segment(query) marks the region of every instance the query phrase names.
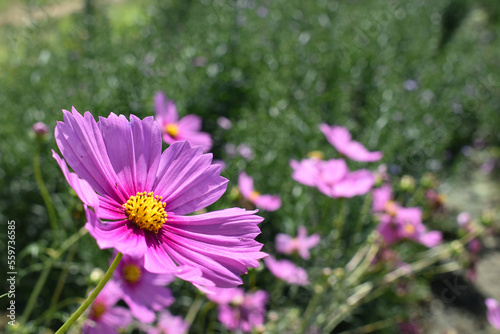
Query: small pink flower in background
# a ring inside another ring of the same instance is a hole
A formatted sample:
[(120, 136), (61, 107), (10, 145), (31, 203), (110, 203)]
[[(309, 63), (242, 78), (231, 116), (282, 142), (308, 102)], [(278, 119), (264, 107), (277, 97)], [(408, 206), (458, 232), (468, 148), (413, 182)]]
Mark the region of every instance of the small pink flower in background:
[(329, 126), (324, 123), (320, 125), (320, 129), (332, 146), (334, 146), (340, 153), (349, 158), (356, 161), (367, 162), (372, 162), (380, 160), (383, 156), (383, 153), (379, 151), (375, 152), (370, 152), (360, 143), (352, 140), (351, 135), (347, 129), (347, 128), (339, 126)]
[(399, 241), (405, 239), (413, 240), (430, 248), (442, 242), (442, 234), (438, 231), (433, 231), (427, 232), (426, 228), (422, 223), (421, 219), (422, 213), (420, 208), (413, 207), (415, 208), (399, 208), (395, 216), (384, 214), (381, 215), (380, 222), (377, 230), (384, 239), (387, 244), (391, 244)]
[(278, 253), (289, 254), (296, 252), (304, 259), (309, 259), (310, 257), (309, 249), (315, 247), (320, 241), (320, 236), (317, 234), (313, 234), (308, 237), (307, 234), (307, 229), (303, 226), (298, 227), (298, 233), (296, 238), (292, 238), (292, 237), (286, 234), (281, 233), (277, 235), (275, 240), (276, 244), (276, 249)]
[(156, 317), (154, 311), (159, 311), (171, 305), (175, 301), (170, 290), (164, 286), (172, 282), (176, 277), (168, 274), (154, 274), (147, 271), (143, 268), (144, 259), (135, 258), (125, 254), (116, 269), (114, 275), (114, 279), (118, 284), (119, 289), (121, 290), (123, 295), (122, 299), (126, 302), (135, 317), (142, 322), (149, 323), (153, 322)]
[(247, 160), (251, 160), (256, 156), (251, 148), (251, 147), (245, 144), (239, 144), (237, 148), (238, 153), (245, 159)]
[(164, 311), (159, 314), (158, 319), (159, 319), (156, 326), (147, 328), (146, 331), (147, 334), (187, 334), (189, 329), (189, 324), (180, 316), (176, 316), (172, 315), (169, 311)]
[(119, 329), (123, 329), (132, 323), (132, 315), (128, 309), (115, 305), (123, 296), (121, 291), (115, 282), (109, 281), (96, 298), (90, 307), (90, 310), (88, 318), (85, 322), (82, 331), (83, 334), (117, 334)]
[(407, 321), (398, 324), (399, 328), (401, 334), (420, 334), (421, 332), (416, 322), (412, 321)]
[[(137, 257), (144, 257), (144, 268), (151, 273), (172, 274), (193, 284), (200, 289), (211, 287), (232, 287), (242, 284), (241, 275), (246, 273), (248, 267), (259, 267), (259, 260), (267, 255), (260, 251), (263, 245), (253, 240), (261, 232), (257, 225), (264, 219), (255, 215), (256, 211), (233, 208), (194, 215), (189, 214), (203, 209), (218, 200), (226, 190), (228, 180), (220, 176), (221, 165), (212, 165), (212, 154), (203, 154), (201, 147), (192, 148), (187, 141), (173, 143), (162, 153), (161, 129), (151, 116), (141, 120), (131, 114), (129, 122), (124, 116), (112, 114), (107, 118), (101, 117), (98, 124), (88, 111), (83, 117), (74, 108), (71, 112), (64, 110), (64, 122), (58, 122), (55, 131), (56, 142), (64, 158), (53, 152), (53, 156), (58, 163), (66, 179), (84, 204), (87, 218), (86, 227), (102, 249), (113, 248), (124, 254)], [(69, 172), (68, 163), (75, 173)]]
[(45, 123), (41, 122), (37, 122), (32, 126), (32, 130), (38, 138), (39, 137), (45, 137), (48, 133), (49, 129), (47, 125)]
[(218, 126), (226, 130), (227, 130), (231, 129), (232, 125), (232, 122), (227, 118), (222, 116), (218, 118), (217, 121)]
[(264, 262), (269, 270), (274, 276), (291, 284), (300, 285), (304, 286), (309, 284), (308, 275), (305, 269), (297, 266), (291, 261), (287, 260), (276, 260), (273, 256), (269, 256), (264, 258)]
[(271, 195), (265, 194), (263, 195), (258, 192), (254, 190), (253, 183), (253, 179), (243, 172), (240, 172), (238, 179), (238, 186), (243, 197), (252, 203), (257, 207), (267, 211), (275, 211), (281, 207), (281, 198), (277, 195)]
[(267, 292), (260, 290), (253, 293), (244, 293), (244, 290), (240, 288), (234, 288), (230, 289), (213, 289), (211, 294), (207, 294), (207, 298), (218, 304), (219, 308), (218, 319), (223, 324), (231, 331), (240, 330), (244, 332), (251, 332), (253, 328), (263, 325), (265, 320), (265, 308), (268, 298)]
[(470, 214), (467, 212), (461, 212), (457, 217), (457, 222), (460, 227), (466, 228), (466, 226), (468, 226), (472, 219)]
[(212, 140), (209, 134), (201, 131), (201, 117), (191, 114), (179, 119), (177, 111), (174, 102), (166, 99), (165, 95), (161, 91), (155, 95), (154, 101), (156, 117), (155, 118), (162, 130), (163, 136), (163, 140), (170, 145), (174, 143), (174, 142), (186, 140), (193, 146), (202, 146), (204, 152), (208, 152), (212, 146)]
[(358, 170), (354, 172), (350, 172), (345, 161), (341, 159), (333, 159), (326, 161), (319, 160), (318, 158), (311, 158), (298, 162), (294, 160), (290, 161), (290, 165), (294, 170), (292, 176), (296, 181), (309, 186), (315, 186), (324, 194), (333, 198), (348, 198), (365, 194), (373, 187), (375, 180), (373, 173), (364, 169)]
[(314, 187), (318, 184), (319, 180), (319, 167), (322, 163), (321, 159), (314, 157), (313, 158), (301, 160), (300, 162), (293, 160), (290, 161), (290, 165), (293, 169), (292, 178), (296, 181), (300, 183), (305, 185)]
[(491, 298), (487, 298), (489, 299), (486, 299), (485, 303), (487, 307), (487, 318), (491, 325), (496, 328), (500, 330), (500, 306), (497, 300)]

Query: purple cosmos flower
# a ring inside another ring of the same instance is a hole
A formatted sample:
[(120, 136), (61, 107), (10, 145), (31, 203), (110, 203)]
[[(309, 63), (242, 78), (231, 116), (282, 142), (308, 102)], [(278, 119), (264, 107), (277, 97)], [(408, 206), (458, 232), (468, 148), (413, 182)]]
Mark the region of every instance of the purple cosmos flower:
[(122, 299), (126, 302), (135, 317), (142, 322), (147, 323), (151, 323), (156, 319), (154, 311), (159, 311), (171, 305), (175, 301), (170, 290), (164, 286), (172, 282), (175, 278), (172, 274), (153, 274), (144, 269), (144, 259), (130, 256), (124, 255), (115, 272), (114, 277), (123, 295)]
[(275, 211), (281, 207), (281, 198), (277, 195), (263, 195), (253, 189), (253, 179), (243, 172), (240, 172), (238, 180), (238, 184), (240, 191), (244, 198), (251, 202), (257, 207), (267, 211)]
[(303, 226), (298, 227), (298, 233), (296, 238), (292, 238), (292, 237), (286, 234), (278, 234), (275, 239), (276, 245), (276, 249), (278, 253), (291, 254), (296, 251), (304, 259), (309, 259), (310, 257), (309, 249), (315, 247), (320, 241), (320, 237), (318, 234), (314, 234), (308, 237), (307, 234), (307, 229)]
[(297, 266), (292, 262), (288, 260), (276, 260), (273, 256), (269, 256), (264, 259), (265, 264), (274, 276), (287, 282), (291, 284), (301, 285), (304, 286), (309, 284), (308, 275), (305, 269)]
[(185, 322), (183, 318), (179, 316), (174, 316), (167, 311), (164, 311), (159, 314), (159, 319), (156, 327), (150, 327), (146, 328), (146, 334), (184, 334), (188, 333), (189, 327), (189, 323)]
[(212, 289), (212, 294), (207, 294), (207, 298), (218, 304), (219, 308), (218, 319), (223, 324), (231, 331), (240, 330), (244, 332), (251, 332), (254, 327), (263, 325), (265, 318), (265, 306), (268, 299), (268, 295), (265, 291), (259, 290), (253, 293), (244, 293), (244, 290), (240, 288), (233, 288), (231, 289)]
[[(64, 110), (64, 122), (58, 122), (55, 131), (55, 138), (66, 162), (53, 151), (53, 156), (59, 164), (67, 180), (85, 205), (87, 220), (86, 227), (101, 248), (113, 248), (124, 254), (144, 258), (144, 268), (151, 273), (170, 273), (191, 282), (201, 289), (208, 286), (233, 287), (242, 283), (240, 275), (247, 272), (247, 267), (259, 267), (258, 259), (267, 255), (260, 251), (262, 245), (253, 239), (261, 232), (257, 225), (263, 220), (252, 211), (234, 208), (196, 215), (185, 215), (199, 210), (215, 202), (226, 190), (227, 180), (220, 176), (221, 165), (211, 165), (212, 155), (202, 153), (202, 147), (192, 148), (187, 141), (174, 143), (161, 154), (161, 129), (151, 116), (142, 120), (132, 115), (129, 122), (125, 117), (113, 114), (96, 122), (88, 111), (83, 117), (73, 108), (72, 113)], [(69, 173), (66, 161), (75, 172)]]
[(90, 310), (88, 318), (83, 326), (82, 333), (87, 334), (118, 334), (118, 329), (126, 328), (132, 321), (132, 315), (128, 309), (115, 305), (122, 296), (122, 292), (114, 281), (109, 281), (96, 298), (90, 307)]
[(191, 114), (187, 115), (181, 119), (179, 119), (177, 111), (174, 102), (166, 99), (165, 95), (161, 91), (155, 95), (154, 101), (155, 105), (156, 120), (159, 124), (163, 133), (163, 140), (170, 145), (174, 143), (174, 142), (186, 140), (193, 146), (203, 146), (203, 151), (208, 152), (212, 146), (212, 140), (210, 135), (204, 132), (200, 132), (201, 128), (201, 117)]
[(441, 242), (442, 238), (441, 232), (437, 231), (433, 231), (427, 232), (426, 228), (422, 223), (422, 212), (420, 208), (415, 207), (411, 208), (399, 208), (395, 216), (392, 216), (388, 214), (382, 214), (381, 216), (379, 225), (377, 229), (387, 243), (391, 244), (404, 239), (410, 239), (422, 244), (430, 248), (435, 246)]
[(500, 329), (500, 306), (497, 300), (491, 298), (487, 298), (489, 299), (486, 299), (485, 303), (487, 307), (487, 318), (491, 325), (497, 329)]
[(361, 143), (352, 140), (351, 135), (348, 130), (344, 127), (332, 125), (331, 127), (324, 123), (320, 125), (320, 129), (326, 137), (330, 144), (335, 147), (335, 149), (345, 156), (355, 161), (368, 162), (378, 161), (383, 157), (383, 153), (379, 151), (375, 152), (369, 152)]
[(315, 186), (324, 194), (333, 198), (348, 198), (365, 194), (373, 187), (375, 180), (373, 173), (367, 170), (363, 169), (350, 173), (346, 163), (343, 159), (332, 159), (327, 161), (323, 161), (316, 158), (312, 158), (298, 162), (293, 160), (289, 163), (294, 170), (292, 177), (299, 182), (309, 186)]

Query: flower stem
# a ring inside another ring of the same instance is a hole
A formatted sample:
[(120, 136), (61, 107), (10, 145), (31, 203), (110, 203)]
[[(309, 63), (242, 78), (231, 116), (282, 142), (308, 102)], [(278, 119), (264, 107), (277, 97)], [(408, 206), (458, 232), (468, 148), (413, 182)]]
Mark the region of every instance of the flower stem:
[(56, 214), (52, 200), (44, 182), (42, 175), (40, 163), (40, 143), (37, 143), (36, 146), (33, 161), (33, 167), (35, 179), (40, 192), (44, 201), (45, 205), (47, 209), (49, 221), (53, 234), (53, 245), (60, 239), (62, 230), (61, 232), (57, 223), (57, 219)]
[(61, 327), (55, 334), (62, 334), (66, 332), (70, 327), (85, 311), (92, 303), (110, 279), (115, 270), (119, 263), (123, 255), (122, 253), (118, 252), (110, 267), (96, 287), (85, 301), (75, 312)]
[(49, 274), (52, 267), (53, 262), (51, 260), (44, 269), (41, 274), (32, 292), (22, 315), (21, 318), (20, 322), (24, 324), (28, 319), (34, 306), (40, 292)]
[(199, 295), (191, 305), (185, 318), (185, 321), (190, 325), (192, 324), (201, 307), (203, 304), (204, 300)]

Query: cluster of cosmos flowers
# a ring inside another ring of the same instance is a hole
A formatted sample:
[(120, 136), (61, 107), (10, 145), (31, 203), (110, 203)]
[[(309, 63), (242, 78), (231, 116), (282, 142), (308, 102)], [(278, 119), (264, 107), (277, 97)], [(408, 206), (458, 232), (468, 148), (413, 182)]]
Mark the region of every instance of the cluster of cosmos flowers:
[[(83, 203), (87, 221), (86, 227), (101, 249), (111, 249), (124, 255), (113, 276), (89, 309), (83, 332), (112, 334), (138, 320), (138, 327), (148, 333), (186, 333), (190, 325), (181, 317), (170, 314), (168, 308), (175, 300), (167, 285), (177, 278), (190, 282), (205, 294), (208, 299), (218, 305), (218, 320), (230, 330), (248, 332), (265, 324), (266, 304), (270, 296), (263, 290), (246, 291), (238, 286), (242, 284), (241, 276), (251, 268), (261, 267), (260, 259), (276, 278), (290, 284), (305, 286), (310, 284), (307, 271), (288, 259), (280, 259), (260, 251), (263, 245), (255, 240), (260, 231), (258, 226), (263, 220), (254, 209), (232, 208), (209, 212), (204, 209), (218, 200), (226, 190), (228, 180), (220, 175), (224, 163), (214, 162), (209, 152), (213, 144), (210, 134), (201, 131), (203, 121), (196, 114), (179, 118), (174, 102), (167, 99), (162, 92), (153, 97), (157, 117), (148, 117), (142, 120), (136, 117), (111, 114), (96, 121), (88, 111), (83, 116), (75, 109), (63, 112), (64, 121), (58, 123), (55, 129), (55, 138), (61, 154), (52, 152), (66, 179)], [(377, 183), (377, 174), (367, 169), (351, 171), (348, 166), (349, 160), (360, 162), (377, 162), (383, 157), (382, 152), (370, 152), (361, 143), (354, 141), (346, 127), (322, 124), (318, 127), (342, 158), (324, 160), (322, 154), (315, 152), (302, 161), (291, 160), (292, 178), (303, 185), (317, 188), (323, 194), (332, 198), (349, 198), (371, 193), (373, 197), (372, 214), (379, 222), (377, 229), (383, 249), (403, 240), (413, 241), (433, 248), (443, 240), (440, 232), (427, 230), (422, 221), (422, 210), (417, 207), (406, 208), (393, 199), (391, 186), (387, 179)], [(275, 236), (276, 254), (289, 255), (297, 254), (304, 260), (310, 260), (310, 250), (321, 242), (319, 233), (309, 234), (306, 226), (299, 226), (296, 237), (281, 233)], [(238, 177), (239, 193), (250, 206), (266, 211), (280, 210), (281, 196), (274, 194), (262, 194), (255, 189), (252, 177), (241, 171)], [(489, 321), (500, 326), (498, 302), (488, 300)], [(230, 128), (230, 120), (220, 119), (220, 127)], [(170, 146), (162, 151), (163, 141)]]

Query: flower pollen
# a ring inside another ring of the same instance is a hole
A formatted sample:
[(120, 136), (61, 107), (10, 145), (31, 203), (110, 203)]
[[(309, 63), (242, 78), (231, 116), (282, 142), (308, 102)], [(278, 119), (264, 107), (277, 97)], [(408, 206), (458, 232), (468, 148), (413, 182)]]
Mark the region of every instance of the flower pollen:
[(415, 227), (413, 225), (409, 224), (405, 224), (404, 227), (405, 232), (410, 235), (415, 233), (416, 231)]
[(94, 302), (94, 304), (92, 305), (90, 317), (91, 318), (95, 320), (97, 320), (105, 313), (106, 309), (106, 305), (104, 303), (97, 301), (99, 302)]
[(159, 229), (163, 226), (167, 219), (167, 214), (164, 208), (165, 208), (166, 204), (161, 202), (162, 196), (153, 196), (153, 192), (145, 193), (147, 192), (138, 192), (135, 196), (131, 196), (127, 202), (123, 206), (128, 219), (139, 227), (157, 233)]
[(309, 152), (307, 156), (309, 157), (307, 158), (315, 158), (321, 160), (325, 159), (324, 158), (324, 154), (320, 151), (316, 150)]
[(165, 127), (165, 131), (173, 138), (175, 138), (178, 136), (179, 132), (179, 128), (177, 124), (173, 123), (169, 124), (168, 123)]
[(261, 194), (257, 191), (252, 191), (249, 196), (249, 200), (253, 202), (254, 201), (258, 199), (260, 195)]
[(137, 283), (140, 279), (142, 275), (142, 273), (140, 267), (136, 265), (131, 263), (132, 264), (128, 264), (123, 267), (123, 277), (125, 281), (131, 284), (133, 284)]

